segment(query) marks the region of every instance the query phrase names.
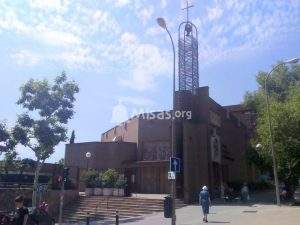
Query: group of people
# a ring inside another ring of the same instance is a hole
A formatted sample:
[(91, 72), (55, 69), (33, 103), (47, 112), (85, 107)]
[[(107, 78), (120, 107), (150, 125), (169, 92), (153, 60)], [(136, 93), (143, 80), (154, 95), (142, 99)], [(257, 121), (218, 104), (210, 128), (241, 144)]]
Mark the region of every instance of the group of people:
[[(41, 203), (37, 209), (35, 209), (29, 215), (29, 210), (24, 205), (24, 198), (23, 196), (19, 196), (15, 198), (15, 209), (12, 215), (10, 216), (0, 216), (0, 225), (43, 225), (54, 224), (54, 223), (53, 219), (49, 216), (48, 211), (48, 204), (44, 202)], [(38, 219), (40, 218), (44, 218), (42, 220)]]

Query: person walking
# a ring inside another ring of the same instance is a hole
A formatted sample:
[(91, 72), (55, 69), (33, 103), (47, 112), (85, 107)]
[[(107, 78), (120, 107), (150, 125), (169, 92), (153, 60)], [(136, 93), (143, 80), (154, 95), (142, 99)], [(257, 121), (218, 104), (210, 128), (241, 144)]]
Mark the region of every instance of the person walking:
[(24, 204), (24, 200), (23, 196), (19, 196), (15, 198), (15, 203), (16, 209), (15, 213), (14, 218), (15, 225), (26, 225), (27, 223), (29, 213), (27, 208), (25, 208), (23, 204)]
[(209, 207), (211, 204), (210, 196), (208, 190), (209, 189), (205, 186), (203, 186), (202, 190), (199, 195), (199, 203), (202, 207), (203, 215), (203, 220), (204, 222), (208, 222), (207, 217), (208, 212), (209, 214)]

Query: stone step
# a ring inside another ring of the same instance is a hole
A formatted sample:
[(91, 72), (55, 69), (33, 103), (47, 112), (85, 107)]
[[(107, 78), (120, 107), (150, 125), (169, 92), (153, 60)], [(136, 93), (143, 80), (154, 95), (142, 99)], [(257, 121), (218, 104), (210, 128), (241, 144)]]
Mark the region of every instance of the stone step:
[(121, 213), (135, 213), (146, 214), (154, 212), (158, 212), (162, 211), (162, 209), (158, 210), (152, 210), (140, 209), (142, 210), (137, 209), (115, 208), (105, 209), (107, 208), (100, 208), (94, 209), (92, 208), (88, 209), (84, 209), (78, 208), (80, 209), (66, 209), (64, 210), (66, 214), (69, 213), (86, 213), (103, 212), (107, 213), (109, 212), (116, 213), (114, 212), (118, 211)]
[[(93, 220), (105, 220), (114, 219), (116, 214), (116, 210), (118, 210), (119, 218), (135, 218), (139, 217), (156, 212), (163, 211), (164, 199), (149, 199), (145, 198), (123, 197), (116, 197), (94, 196), (80, 196), (77, 200), (70, 205), (64, 208), (63, 220), (66, 222), (74, 222), (86, 220), (87, 214)], [(186, 205), (180, 200), (176, 198), (176, 208), (180, 208)]]
[(163, 204), (163, 200), (157, 201), (142, 200), (130, 199), (114, 199), (98, 198), (93, 198), (89, 199), (79, 199), (80, 202), (89, 203), (102, 201), (105, 202), (121, 202), (119, 201), (131, 203), (150, 204)]
[(82, 207), (86, 208), (89, 207), (94, 208), (98, 207), (103, 208), (111, 208), (120, 207), (124, 206), (134, 208), (139, 208), (156, 209), (163, 208), (163, 205), (153, 205), (137, 204), (119, 203), (106, 203), (98, 202), (100, 203), (91, 204), (87, 204), (79, 203), (69, 206), (69, 208), (77, 208)]

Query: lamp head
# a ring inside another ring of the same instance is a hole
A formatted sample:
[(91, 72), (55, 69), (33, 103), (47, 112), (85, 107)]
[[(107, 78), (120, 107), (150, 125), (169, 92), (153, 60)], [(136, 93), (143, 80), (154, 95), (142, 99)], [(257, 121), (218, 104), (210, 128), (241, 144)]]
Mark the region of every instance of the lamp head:
[(166, 20), (165, 22), (164, 18), (160, 17), (156, 19), (158, 20), (157, 21), (158, 25), (164, 29), (168, 28), (167, 27), (166, 24)]
[(284, 63), (289, 64), (294, 64), (299, 62), (299, 58), (294, 58), (284, 61)]
[(262, 148), (262, 146), (259, 142), (256, 146), (256, 149), (258, 149)]
[(90, 152), (86, 152), (86, 158), (90, 158), (91, 157), (91, 153)]

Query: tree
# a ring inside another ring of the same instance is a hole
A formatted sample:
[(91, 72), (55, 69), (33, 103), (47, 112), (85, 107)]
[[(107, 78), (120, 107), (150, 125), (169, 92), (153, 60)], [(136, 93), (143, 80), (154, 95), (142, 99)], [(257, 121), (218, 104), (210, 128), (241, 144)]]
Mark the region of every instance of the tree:
[(18, 101), (17, 104), (24, 108), (25, 112), (18, 116), (16, 124), (13, 130), (13, 137), (21, 144), (34, 152), (36, 159), (36, 164), (33, 190), (32, 203), (34, 207), (36, 204), (36, 193), (40, 171), (46, 159), (47, 159), (53, 154), (55, 146), (62, 142), (67, 140), (67, 130), (66, 126), (69, 120), (73, 117), (74, 111), (73, 109), (75, 100), (74, 95), (79, 92), (78, 85), (73, 81), (68, 81), (64, 71), (61, 75), (56, 77), (52, 85), (48, 80), (37, 80), (31, 79), (20, 88), (21, 96)]
[[(270, 105), (271, 120), (273, 128), (273, 135), (274, 145), (276, 153), (276, 157), (278, 164), (278, 173), (280, 178), (284, 181), (289, 184), (295, 184), (300, 176), (300, 129), (300, 86), (296, 86), (290, 93), (290, 95), (285, 102), (280, 102), (273, 100)], [(258, 126), (257, 128), (258, 138), (262, 144), (263, 148), (261, 154), (265, 158), (269, 158), (270, 154), (269, 151), (270, 147), (269, 140), (269, 135), (268, 118), (265, 110), (261, 115), (258, 120)]]
[(12, 166), (17, 154), (16, 153), (14, 150), (17, 143), (16, 142), (13, 138), (11, 133), (7, 127), (5, 122), (1, 122), (0, 120), (0, 156), (4, 153), (5, 155), (4, 160), (1, 161), (1, 170), (4, 170), (7, 174), (8, 172), (8, 171), (11, 167)]
[[(300, 135), (299, 137), (300, 129), (300, 66), (296, 65), (289, 67), (282, 65), (273, 73), (272, 73), (268, 81), (268, 87), (270, 95), (270, 107), (271, 121), (273, 129), (273, 138), (276, 158), (277, 162), (279, 178), (287, 183), (291, 184), (295, 183), (300, 174)], [(263, 72), (259, 72), (257, 76), (257, 81), (259, 85), (259, 89), (254, 92), (247, 92), (244, 98), (244, 104), (257, 113), (257, 119), (256, 134), (252, 141), (254, 147), (258, 143), (261, 143), (263, 147), (257, 151), (253, 148), (248, 154), (254, 163), (264, 165), (272, 165), (270, 149), (268, 119), (265, 100), (264, 83), (267, 73)], [(250, 152), (252, 151), (256, 151), (257, 155)]]
[(75, 132), (73, 129), (70, 139), (70, 144), (74, 144), (75, 142), (75, 136), (76, 138), (75, 133)]
[(5, 123), (0, 121), (0, 156), (2, 153), (6, 153), (12, 151), (13, 151), (16, 145), (16, 141), (13, 138)]

